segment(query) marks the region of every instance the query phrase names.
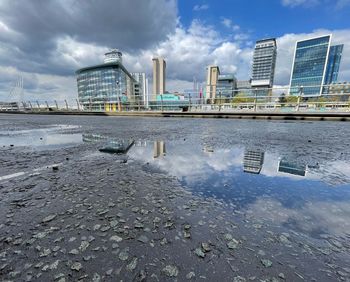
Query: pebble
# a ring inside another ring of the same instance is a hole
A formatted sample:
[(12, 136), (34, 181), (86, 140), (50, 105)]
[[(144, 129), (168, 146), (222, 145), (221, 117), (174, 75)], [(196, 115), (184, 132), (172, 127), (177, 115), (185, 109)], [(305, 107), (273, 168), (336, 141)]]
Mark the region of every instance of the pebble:
[(82, 268), (82, 264), (78, 262), (74, 262), (71, 266), (71, 269), (76, 271), (79, 272)]
[(179, 272), (178, 268), (176, 266), (170, 265), (165, 266), (162, 270), (162, 271), (166, 276), (171, 277), (177, 277)]

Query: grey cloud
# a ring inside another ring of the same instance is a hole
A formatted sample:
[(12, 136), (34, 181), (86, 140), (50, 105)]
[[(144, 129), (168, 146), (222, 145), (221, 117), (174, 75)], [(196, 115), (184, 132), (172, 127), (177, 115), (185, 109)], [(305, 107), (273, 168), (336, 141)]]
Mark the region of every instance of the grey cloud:
[[(50, 64), (50, 58), (57, 45), (58, 40), (68, 36), (79, 42), (118, 48), (133, 51), (148, 48), (165, 39), (167, 35), (175, 29), (177, 18), (176, 0), (152, 0), (148, 1), (134, 0), (121, 0), (117, 1), (109, 0), (100, 1), (90, 0), (66, 0), (62, 1), (56, 0), (18, 1), (4, 0), (0, 5), (0, 23), (9, 29), (8, 36), (0, 38), (3, 43), (11, 44), (19, 49), (8, 49), (8, 55), (19, 60), (11, 61), (17, 67), (27, 71), (32, 71), (53, 73), (68, 74), (64, 67), (60, 66), (55, 70), (55, 65)], [(2, 64), (11, 65), (10, 60), (1, 60)], [(30, 65), (29, 61), (38, 62)]]

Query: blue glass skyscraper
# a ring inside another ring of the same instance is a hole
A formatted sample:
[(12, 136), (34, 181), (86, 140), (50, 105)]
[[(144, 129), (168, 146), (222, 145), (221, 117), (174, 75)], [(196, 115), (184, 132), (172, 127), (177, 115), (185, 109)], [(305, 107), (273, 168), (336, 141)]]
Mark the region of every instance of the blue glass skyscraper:
[(331, 35), (328, 35), (320, 37), (296, 42), (295, 53), (293, 67), (290, 83), (290, 95), (297, 95), (301, 94), (305, 96), (310, 96), (321, 95), (322, 91), (328, 58), (329, 51), (330, 47)]
[(324, 83), (324, 85), (328, 85), (332, 83), (337, 82), (340, 64), (341, 59), (344, 45), (342, 44), (340, 45), (335, 45), (330, 47), (326, 72)]

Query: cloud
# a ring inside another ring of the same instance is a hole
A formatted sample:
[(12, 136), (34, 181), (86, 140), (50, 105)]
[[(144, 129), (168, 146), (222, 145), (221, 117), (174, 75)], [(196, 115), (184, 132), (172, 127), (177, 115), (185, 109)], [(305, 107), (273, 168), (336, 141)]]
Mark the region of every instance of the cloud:
[(291, 7), (293, 8), (299, 6), (311, 7), (312, 6), (318, 5), (321, 2), (318, 0), (282, 0), (282, 5), (285, 6)]
[(209, 5), (205, 4), (201, 4), (203, 5), (195, 5), (193, 8), (194, 11), (200, 11), (209, 9)]
[(331, 0), (333, 1), (325, 0), (281, 0), (282, 5), (288, 7), (294, 8), (300, 6), (308, 8), (318, 6), (322, 4), (324, 6), (326, 5), (331, 7), (337, 10), (341, 9), (349, 5), (350, 5), (350, 0)]
[(233, 24), (232, 20), (227, 18), (222, 18), (221, 22), (225, 27), (233, 30), (234, 31), (238, 31), (240, 28), (240, 26), (235, 24)]
[(337, 10), (341, 9), (345, 8), (345, 7), (350, 5), (350, 0), (338, 0), (336, 4), (336, 9), (339, 9)]
[(254, 203), (249, 206), (246, 212), (252, 216), (255, 219), (280, 225), (291, 223), (294, 229), (310, 234), (322, 232), (326, 232), (338, 236), (347, 235), (349, 231), (350, 225), (348, 218), (350, 210), (350, 206), (349, 202), (317, 201), (311, 203), (307, 203), (303, 206), (301, 208), (295, 209), (285, 207), (281, 202), (269, 197), (262, 197), (257, 199)]
[[(152, 0), (148, 1), (124, 0), (119, 1), (105, 0), (102, 4), (92, 0), (36, 1), (26, 1), (20, 2), (5, 0), (0, 2), (0, 73), (12, 69), (5, 75), (0, 77), (0, 99), (6, 97), (20, 73), (25, 78), (24, 85), (26, 95), (38, 97), (40, 91), (47, 94), (48, 84), (52, 82), (55, 93), (59, 92), (59, 81), (63, 81), (60, 97), (72, 98), (77, 96), (74, 73), (79, 68), (103, 62), (103, 54), (112, 47), (119, 48), (123, 53), (123, 63), (129, 71), (146, 72), (152, 85), (152, 56), (163, 56), (167, 62), (167, 89), (171, 91), (179, 91), (190, 88), (194, 77), (199, 82), (205, 82), (205, 67), (210, 64), (218, 64), (222, 73), (234, 73), (238, 79), (250, 79), (253, 50), (252, 34), (245, 32), (229, 18), (221, 18), (220, 24), (229, 29), (229, 36), (226, 31), (221, 34), (219, 28), (194, 18), (188, 27), (181, 24), (175, 0)], [(339, 80), (350, 80), (350, 29), (342, 30), (317, 30), (311, 33), (295, 34), (290, 33), (277, 38), (278, 50), (275, 84), (287, 85), (289, 81), (294, 50), (296, 40), (326, 33), (333, 33), (333, 42), (345, 44)], [(67, 85), (73, 87), (68, 92)], [(32, 87), (38, 87), (34, 92)]]

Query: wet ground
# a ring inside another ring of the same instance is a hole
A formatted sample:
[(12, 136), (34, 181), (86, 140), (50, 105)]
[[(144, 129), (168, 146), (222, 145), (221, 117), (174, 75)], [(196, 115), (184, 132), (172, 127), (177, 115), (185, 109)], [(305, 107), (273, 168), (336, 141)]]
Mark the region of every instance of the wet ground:
[[(7, 281), (214, 281), (350, 281), (350, 124), (334, 122), (276, 122), (245, 120), (145, 118), (0, 115), (0, 280)], [(123, 141), (136, 141), (125, 155), (102, 154), (98, 149)]]

